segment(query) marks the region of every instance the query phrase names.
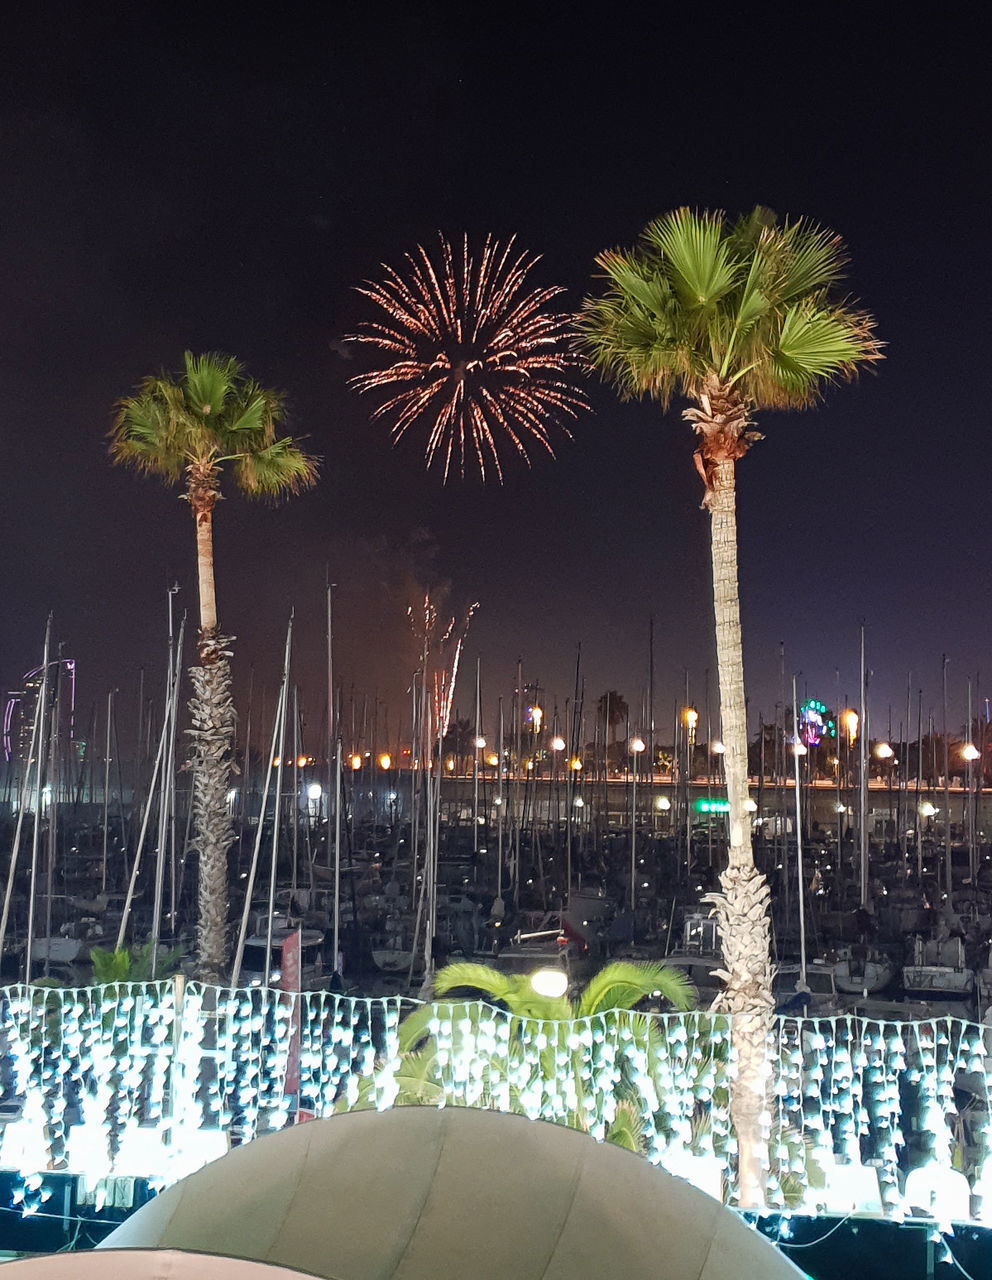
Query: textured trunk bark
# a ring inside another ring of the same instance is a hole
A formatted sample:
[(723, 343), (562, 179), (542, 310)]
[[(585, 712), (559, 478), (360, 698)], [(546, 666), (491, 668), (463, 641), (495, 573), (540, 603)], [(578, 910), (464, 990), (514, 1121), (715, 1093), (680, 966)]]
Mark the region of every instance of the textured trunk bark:
[(235, 835), (226, 803), (233, 763), (233, 747), (236, 718), (231, 691), (229, 652), (222, 647), (228, 641), (215, 635), (206, 646), (201, 636), (201, 661), (207, 646), (209, 661), (190, 670), (194, 693), (189, 703), (192, 725), (188, 732), (192, 741), (190, 762), (193, 770), (193, 843), (198, 852), (198, 976), (205, 982), (222, 983), (228, 979), (228, 878), (227, 853)]
[(731, 1116), (738, 1142), (738, 1182), (741, 1208), (758, 1208), (764, 1204), (768, 1162), (768, 1123), (767, 1106), (769, 1037), (773, 1011), (769, 908), (770, 894), (764, 878), (754, 869), (750, 830), (746, 719), (738, 581), (735, 476), (735, 460), (725, 458), (714, 462), (710, 470), (711, 551), (724, 758), (729, 807), (729, 866), (721, 877), (722, 893), (710, 895), (718, 921), (723, 946), (726, 986), (716, 1005), (734, 1015), (733, 1042), (737, 1057), (737, 1073), (731, 1093)]
[(212, 511), (219, 496), (217, 468), (208, 464), (194, 464), (188, 471), (188, 496), (195, 521), (200, 612), (198, 647), (200, 665), (189, 670), (194, 692), (189, 704), (192, 725), (188, 731), (191, 741), (190, 765), (193, 772), (193, 844), (198, 854), (198, 975), (204, 982), (221, 983), (228, 978), (228, 877), (227, 854), (235, 836), (226, 801), (234, 764), (233, 754), (236, 717), (231, 690), (230, 639), (218, 634), (213, 560)]

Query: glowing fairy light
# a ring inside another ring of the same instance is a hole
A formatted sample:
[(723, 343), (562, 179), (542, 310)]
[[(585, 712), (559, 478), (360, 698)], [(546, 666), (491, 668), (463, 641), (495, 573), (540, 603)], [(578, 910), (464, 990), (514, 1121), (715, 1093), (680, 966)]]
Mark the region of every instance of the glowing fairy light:
[(539, 258), (514, 248), (514, 237), (504, 244), (489, 236), (478, 255), (471, 255), (466, 236), (459, 254), (443, 236), (434, 258), (421, 246), (406, 258), (401, 272), (384, 265), (383, 282), (368, 282), (358, 290), (384, 313), (379, 319), (362, 323), (349, 340), (373, 346), (385, 363), (349, 381), (360, 393), (383, 392), (388, 396), (371, 415), (390, 422), (394, 443), (416, 425), (427, 428), (426, 461), (442, 460), (445, 482), (454, 468), (462, 478), (474, 467), (485, 480), (489, 466), (502, 481), (501, 440), (529, 464), (529, 449), (536, 445), (552, 454), (551, 427), (570, 435), (560, 419), (576, 417), (588, 403), (567, 378), (587, 365), (570, 347), (571, 316), (548, 311), (548, 304), (563, 291), (558, 287), (530, 289), (526, 277)]
[[(371, 1000), (318, 991), (295, 994), (272, 989), (207, 988), (181, 980), (62, 990), (13, 986), (0, 991), (0, 1038), (10, 1097), (22, 1100), (22, 1111), (0, 1127), (0, 1166), (15, 1173), (14, 1203), (21, 1213), (40, 1213), (51, 1190), (44, 1174), (54, 1165), (82, 1175), (99, 1202), (115, 1178), (148, 1176), (165, 1186), (223, 1152), (232, 1131), (245, 1141), (293, 1122), (295, 1104), (318, 1117), (352, 1107), (386, 1108), (410, 1101), (408, 1058), (401, 1050), (401, 1021), (411, 1006), (394, 998)], [(916, 1209), (931, 1212), (939, 1225), (970, 1217), (969, 1194), (985, 1222), (992, 1213), (992, 1122), (974, 1128), (966, 1154), (960, 1146), (957, 1086), (964, 1072), (978, 1081), (987, 1118), (989, 1082), (983, 1027), (951, 1016), (911, 1024), (840, 1016), (775, 1019), (767, 1035), (768, 1105), (761, 1119), (768, 1145), (767, 1208), (773, 1212), (873, 1213), (897, 1220)], [(736, 1144), (729, 1114), (729, 1084), (737, 1068), (734, 1017), (715, 1013), (629, 1014), (619, 1009), (564, 1021), (516, 1016), (480, 1002), (426, 1005), (421, 1015), (430, 1043), (418, 1047), (417, 1083), (438, 1105), (482, 1106), (570, 1125), (603, 1140), (626, 1115), (637, 1130), (645, 1157), (733, 1204), (736, 1197)], [(920, 1161), (906, 1178), (906, 1133), (915, 1134)]]

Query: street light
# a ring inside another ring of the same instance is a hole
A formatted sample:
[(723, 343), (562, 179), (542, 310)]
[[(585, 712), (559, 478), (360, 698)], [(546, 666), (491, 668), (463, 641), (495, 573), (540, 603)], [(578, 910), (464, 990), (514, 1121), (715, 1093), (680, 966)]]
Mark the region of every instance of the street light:
[(971, 762), (978, 760), (981, 754), (977, 747), (973, 743), (969, 742), (962, 747), (961, 752), (962, 756), (966, 761)]
[(562, 968), (547, 968), (535, 971), (531, 976), (530, 984), (534, 992), (543, 997), (554, 999), (561, 999), (565, 994), (568, 987), (568, 976)]
[(551, 746), (555, 752), (560, 752), (565, 749), (566, 744), (563, 738), (557, 735), (552, 741)]
[(877, 744), (874, 751), (875, 756), (880, 760), (886, 761), (892, 758), (894, 754), (894, 750), (888, 742), (883, 741)]
[(390, 754), (384, 751), (379, 757), (378, 762), (382, 770), (389, 770), (391, 766), (392, 762)]

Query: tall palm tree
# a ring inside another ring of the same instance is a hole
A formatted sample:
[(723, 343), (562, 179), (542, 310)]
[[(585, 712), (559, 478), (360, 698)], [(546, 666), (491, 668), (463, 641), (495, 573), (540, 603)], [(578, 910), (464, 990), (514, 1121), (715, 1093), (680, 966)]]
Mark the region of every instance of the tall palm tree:
[(316, 461), (276, 431), (284, 408), (278, 395), (246, 377), (241, 365), (231, 357), (214, 353), (196, 356), (187, 351), (182, 374), (146, 378), (132, 396), (120, 400), (110, 438), (111, 461), (163, 479), (168, 486), (184, 483), (183, 497), (189, 502), (196, 533), (200, 618), (198, 641), (199, 665), (190, 671), (194, 691), (191, 699), (194, 843), (199, 855), (198, 898), (199, 975), (206, 981), (220, 981), (227, 968), (227, 851), (234, 837), (225, 800), (232, 767), (236, 717), (231, 692), (230, 659), (232, 639), (219, 633), (213, 561), (213, 510), (221, 495), (220, 480), (223, 463), (231, 464), (236, 486), (248, 496), (273, 498), (309, 487), (316, 479)]
[(855, 373), (882, 356), (871, 316), (836, 293), (847, 255), (839, 238), (807, 220), (779, 222), (762, 207), (734, 223), (721, 212), (700, 213), (683, 207), (650, 223), (633, 250), (604, 252), (596, 259), (608, 282), (604, 295), (585, 299), (579, 323), (584, 352), (625, 398), (651, 395), (665, 408), (677, 393), (690, 403), (684, 414), (699, 438), (694, 460), (704, 485), (703, 506), (710, 512), (715, 621), (730, 830), (729, 864), (721, 879), (722, 893), (711, 895), (723, 942), (727, 984), (719, 1005), (738, 1016), (735, 1029), (740, 1065), (732, 1112), (740, 1146), (739, 1179), (744, 1206), (761, 1203), (767, 1157), (760, 1117), (765, 1108), (764, 1044), (772, 1011), (768, 886), (753, 864), (749, 823), (746, 721), (738, 587), (735, 481), (736, 463), (761, 436), (751, 429), (753, 412), (764, 409), (800, 410), (817, 402), (826, 383)]

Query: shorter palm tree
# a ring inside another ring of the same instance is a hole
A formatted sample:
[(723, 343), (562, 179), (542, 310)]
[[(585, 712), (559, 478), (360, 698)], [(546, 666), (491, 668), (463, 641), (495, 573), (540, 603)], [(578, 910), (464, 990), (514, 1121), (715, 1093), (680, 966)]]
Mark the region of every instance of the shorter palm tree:
[[(662, 1032), (635, 1008), (647, 999), (662, 999), (681, 1012), (694, 1005), (695, 993), (684, 972), (672, 967), (619, 961), (603, 967), (574, 1000), (536, 992), (529, 974), (508, 974), (491, 967), (470, 962), (453, 963), (439, 970), (434, 980), (435, 997), (457, 995), (453, 1000), (419, 1006), (399, 1026), (400, 1061), (395, 1074), (395, 1105), (476, 1105), (532, 1114), (535, 1099), (555, 1092), (559, 1099), (555, 1120), (586, 1131), (604, 1109), (609, 1117), (602, 1134), (607, 1140), (637, 1152), (643, 1147), (643, 1108), (637, 1101), (633, 1080), (623, 1073), (608, 1107), (603, 1098), (590, 1102), (584, 1076), (584, 1047), (574, 1028), (608, 1013), (616, 1020), (615, 1034), (655, 1043)], [(448, 1050), (437, 1041), (437, 1021), (448, 1023), (476, 1049), (488, 1042), (485, 1028), (495, 1013), (489, 1001), (497, 1003), (510, 1017), (508, 1038), (499, 1041), (484, 1081), (477, 1083), (474, 1093), (453, 1085)], [(370, 1079), (359, 1089), (357, 1107), (373, 1107), (378, 1081)], [(465, 991), (477, 992), (483, 999), (465, 999)]]

